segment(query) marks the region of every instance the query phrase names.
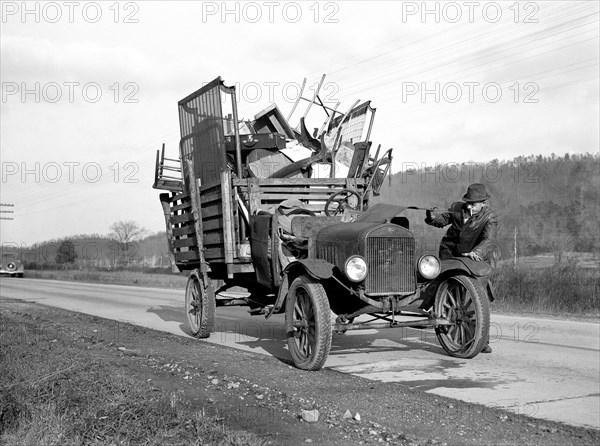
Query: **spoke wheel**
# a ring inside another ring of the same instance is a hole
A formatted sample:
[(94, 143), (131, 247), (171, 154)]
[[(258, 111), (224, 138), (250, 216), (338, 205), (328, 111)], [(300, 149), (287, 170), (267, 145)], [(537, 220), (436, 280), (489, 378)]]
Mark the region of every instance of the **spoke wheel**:
[(452, 324), (436, 327), (436, 334), (441, 345), (449, 355), (461, 358), (471, 358), (479, 354), (488, 341), (488, 337), (490, 318), (488, 296), (479, 281), (464, 275), (447, 278), (439, 287), (435, 301), (435, 312), (437, 316), (448, 320)]
[(323, 286), (317, 281), (305, 275), (299, 277), (292, 282), (286, 301), (286, 327), (288, 348), (296, 367), (305, 370), (320, 370), (327, 359), (330, 350), (332, 337), (330, 306)]
[(192, 335), (198, 338), (208, 338), (214, 326), (215, 308), (216, 307), (215, 294), (209, 278), (206, 284), (201, 273), (196, 269), (191, 272), (186, 285), (185, 300), (185, 309), (189, 327)]

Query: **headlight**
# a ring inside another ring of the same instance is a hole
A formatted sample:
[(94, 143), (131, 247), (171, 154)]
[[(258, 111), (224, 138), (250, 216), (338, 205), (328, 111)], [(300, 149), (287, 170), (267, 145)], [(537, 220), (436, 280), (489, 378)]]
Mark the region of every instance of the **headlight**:
[(433, 255), (423, 255), (419, 260), (417, 266), (420, 274), (426, 279), (431, 280), (437, 277), (440, 273), (441, 268), (439, 259)]
[(346, 261), (345, 268), (345, 272), (349, 279), (356, 282), (360, 282), (366, 277), (367, 273), (367, 267), (365, 259), (359, 256), (352, 256)]

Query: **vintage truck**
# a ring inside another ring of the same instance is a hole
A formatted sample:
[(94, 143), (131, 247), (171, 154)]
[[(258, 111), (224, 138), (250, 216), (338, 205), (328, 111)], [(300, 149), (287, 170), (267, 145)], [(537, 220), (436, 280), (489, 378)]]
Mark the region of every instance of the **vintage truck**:
[(24, 275), (24, 266), (17, 253), (11, 252), (0, 252), (0, 276), (5, 275), (13, 277), (17, 277), (22, 278)]
[[(345, 114), (326, 106), (315, 93), (309, 105), (318, 104), (326, 113), (326, 123), (310, 135), (302, 118), (297, 129), (292, 129), (277, 107), (272, 105), (249, 122), (238, 119), (236, 91), (218, 78), (178, 102), (181, 136), (178, 158), (165, 158), (165, 146), (157, 154), (154, 188), (166, 191), (160, 194), (173, 270), (189, 274), (184, 298), (190, 333), (204, 339), (213, 331), (216, 306), (246, 305), (252, 315), (271, 315), (285, 312), (285, 330), (291, 359), (298, 368), (318, 371), (326, 362), (334, 334), (356, 329), (398, 327), (434, 327), (441, 345), (452, 357), (473, 358), (486, 345), (489, 327), (489, 265), (462, 259), (439, 260), (434, 254), (417, 255), (416, 244), (404, 206), (373, 202), (389, 171), (393, 151), (372, 153), (368, 139), (375, 112), (369, 102), (353, 105)], [(298, 150), (308, 156), (296, 160), (285, 155)]]

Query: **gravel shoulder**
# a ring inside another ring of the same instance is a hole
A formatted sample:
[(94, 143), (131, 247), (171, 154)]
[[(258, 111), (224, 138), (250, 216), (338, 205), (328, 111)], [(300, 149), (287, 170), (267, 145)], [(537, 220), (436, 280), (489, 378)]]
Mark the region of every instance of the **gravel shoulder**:
[[(599, 444), (600, 431), (539, 420), (488, 407), (458, 401), (406, 388), (400, 383), (380, 383), (326, 369), (319, 372), (302, 371), (279, 359), (214, 345), (193, 338), (188, 339), (127, 324), (21, 301), (0, 299), (1, 317), (35, 329), (43, 335), (39, 338), (78, 347), (80, 361), (101, 360), (114, 371), (140, 383), (169, 392), (174, 400), (185, 402), (192, 409), (221, 417), (225, 426), (254, 433), (267, 443), (277, 445), (313, 444), (326, 445), (368, 444), (541, 444)], [(302, 421), (302, 410), (319, 410), (319, 419), (315, 422)]]

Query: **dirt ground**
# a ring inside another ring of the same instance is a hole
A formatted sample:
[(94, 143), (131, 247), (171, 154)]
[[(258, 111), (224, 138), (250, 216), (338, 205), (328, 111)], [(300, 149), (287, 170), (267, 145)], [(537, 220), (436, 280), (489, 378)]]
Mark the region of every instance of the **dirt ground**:
[[(44, 342), (67, 344), (79, 348), (81, 361), (101, 359), (115, 373), (168, 392), (174, 400), (184, 401), (193, 409), (222, 417), (224, 425), (256, 434), (268, 444), (279, 445), (311, 444), (326, 445), (371, 444), (538, 444), (543, 445), (600, 444), (599, 431), (543, 421), (483, 406), (458, 401), (409, 389), (398, 383), (379, 383), (325, 369), (318, 372), (307, 372), (296, 369), (279, 359), (209, 344), (192, 338), (188, 339), (127, 324), (20, 301), (0, 300), (1, 317), (37, 330)], [(302, 420), (302, 410), (315, 410), (319, 412), (318, 422), (309, 422)]]

